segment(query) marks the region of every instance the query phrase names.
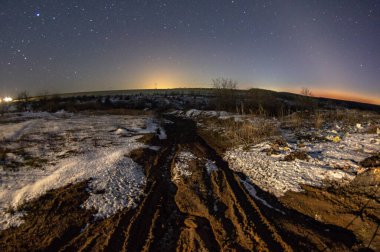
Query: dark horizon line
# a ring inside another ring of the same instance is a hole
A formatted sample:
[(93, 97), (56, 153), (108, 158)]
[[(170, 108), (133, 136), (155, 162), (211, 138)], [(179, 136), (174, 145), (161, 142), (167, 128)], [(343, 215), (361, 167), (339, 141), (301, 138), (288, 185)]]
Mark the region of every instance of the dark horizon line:
[[(211, 91), (215, 89), (211, 87), (204, 88), (200, 87), (179, 87), (177, 88), (156, 88), (158, 89), (152, 88), (130, 89), (117, 89), (103, 90), (85, 91), (71, 92), (59, 93), (47, 94), (48, 97), (57, 96), (62, 96), (67, 97), (85, 95), (91, 95), (91, 93), (103, 93), (126, 92), (145, 92), (152, 91), (185, 90), (206, 90)], [(349, 102), (353, 102), (359, 104), (365, 104), (369, 105), (380, 106), (380, 103), (374, 103), (354, 100), (334, 98), (322, 96), (313, 96), (312, 94), (311, 98), (321, 99), (325, 99), (334, 101)], [(278, 91), (270, 89), (259, 88), (255, 88), (241, 89), (237, 88), (236, 91), (248, 91), (254, 89), (261, 90), (278, 93), (286, 94), (290, 94), (299, 96), (303, 96), (302, 94), (288, 91)], [(35, 95), (30, 98), (37, 98), (45, 96), (43, 95)]]

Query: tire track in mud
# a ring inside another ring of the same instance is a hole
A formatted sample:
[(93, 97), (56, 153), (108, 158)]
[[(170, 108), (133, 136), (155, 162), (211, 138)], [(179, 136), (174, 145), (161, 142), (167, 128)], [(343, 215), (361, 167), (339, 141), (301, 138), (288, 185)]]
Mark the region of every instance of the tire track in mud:
[[(124, 232), (122, 246), (113, 248), (129, 251), (196, 251), (200, 250), (216, 251), (220, 250), (273, 251), (290, 251), (290, 247), (281, 239), (276, 230), (261, 213), (258, 207), (243, 188), (238, 179), (219, 156), (197, 136), (195, 123), (189, 120), (175, 119), (175, 123), (167, 125), (167, 130), (169, 137), (161, 151), (148, 170), (149, 189), (147, 195), (135, 212)], [(178, 154), (185, 150), (194, 154), (197, 158), (188, 163), (192, 175), (188, 177), (181, 177), (178, 181), (172, 182), (173, 171)], [(214, 161), (219, 170), (208, 173), (204, 165), (207, 160)]]

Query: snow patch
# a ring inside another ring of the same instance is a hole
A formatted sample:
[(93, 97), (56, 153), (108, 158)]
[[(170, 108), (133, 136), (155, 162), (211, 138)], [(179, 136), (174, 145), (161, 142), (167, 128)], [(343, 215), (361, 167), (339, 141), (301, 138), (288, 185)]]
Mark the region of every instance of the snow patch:
[(23, 223), (24, 222), (23, 218), (25, 214), (24, 212), (17, 212), (13, 214), (0, 211), (0, 230), (4, 230), (13, 227), (17, 227)]
[[(241, 147), (227, 151), (225, 154), (224, 159), (229, 162), (231, 168), (236, 171), (244, 173), (250, 180), (262, 189), (272, 193), (277, 196), (283, 196), (286, 191), (301, 191), (301, 184), (305, 184), (315, 186), (320, 186), (327, 180), (333, 181), (348, 182), (352, 180), (360, 169), (359, 162), (375, 153), (380, 152), (380, 148), (379, 137), (374, 134), (356, 134), (348, 134), (342, 137), (341, 141), (337, 142), (307, 142), (303, 144), (303, 147), (299, 147), (295, 144), (290, 143), (287, 147), (282, 149), (280, 154), (271, 155), (267, 155), (266, 150), (271, 148), (271, 143), (266, 142), (253, 146), (248, 150)], [(283, 161), (284, 157), (294, 151), (302, 151), (310, 156), (310, 160), (306, 161), (296, 159), (290, 162)]]
[[(142, 195), (144, 186), (146, 183), (146, 179), (141, 167), (130, 158), (123, 157), (124, 153), (123, 151), (111, 154), (116, 156), (111, 166), (104, 169), (98, 169), (97, 174), (91, 178), (93, 178), (89, 186), (91, 191), (90, 196), (84, 203), (83, 206), (87, 209), (97, 209), (96, 218), (108, 218), (124, 208), (133, 208), (137, 206), (137, 202)], [(105, 191), (101, 194), (95, 194), (93, 193), (98, 191)]]
[(159, 135), (158, 136), (160, 140), (162, 140), (167, 139), (167, 135), (165, 131), (162, 127), (158, 127), (159, 133)]
[(334, 180), (352, 180), (354, 176), (340, 170), (328, 168), (324, 164), (317, 161), (313, 162), (309, 162), (298, 160), (291, 162), (284, 162), (278, 157), (268, 156), (263, 150), (269, 146), (269, 143), (262, 143), (249, 150), (245, 150), (239, 148), (225, 152), (225, 160), (229, 162), (231, 168), (236, 171), (244, 173), (251, 181), (264, 190), (270, 192), (279, 197), (289, 190), (294, 191), (301, 191), (300, 184), (306, 184), (320, 186), (325, 179)]
[(269, 204), (268, 202), (257, 195), (257, 192), (253, 185), (252, 185), (248, 182), (245, 180), (241, 180), (243, 179), (239, 180), (242, 182), (244, 186), (252, 197), (258, 200), (262, 203), (267, 207), (275, 210), (285, 215), (285, 212), (278, 209)]
[(212, 161), (207, 159), (205, 165), (207, 172), (210, 175), (213, 171), (217, 171), (218, 169), (218, 168), (215, 163), (215, 161)]
[(161, 147), (157, 146), (149, 146), (149, 150), (150, 149), (154, 151), (159, 151)]
[(205, 117), (217, 117), (221, 119), (225, 119), (230, 117), (234, 114), (229, 113), (225, 111), (209, 111), (203, 110), (191, 109), (187, 111), (186, 112), (181, 110), (176, 110), (169, 113), (168, 114), (184, 117), (190, 118), (194, 118), (202, 116)]
[(179, 182), (182, 177), (188, 177), (192, 175), (192, 173), (189, 169), (189, 162), (195, 160), (196, 158), (196, 156), (190, 152), (188, 151), (182, 151), (177, 155), (175, 164), (173, 170), (172, 181), (175, 182)]
[(128, 135), (129, 133), (126, 129), (120, 128), (118, 128), (115, 132), (116, 135)]

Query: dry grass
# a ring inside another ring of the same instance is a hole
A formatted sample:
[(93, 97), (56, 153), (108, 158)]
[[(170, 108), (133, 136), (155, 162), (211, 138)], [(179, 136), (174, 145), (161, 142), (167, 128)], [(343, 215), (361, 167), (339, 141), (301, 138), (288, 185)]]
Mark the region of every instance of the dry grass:
[(247, 146), (259, 143), (268, 139), (273, 136), (278, 135), (278, 131), (276, 125), (268, 120), (258, 119), (256, 123), (248, 120), (236, 121), (232, 118), (223, 120), (214, 118), (202, 121), (205, 130), (201, 134), (205, 136), (220, 148), (225, 150), (232, 147), (242, 145)]
[(309, 111), (295, 112), (287, 116), (282, 117), (281, 120), (284, 127), (290, 127), (288, 128), (298, 129), (302, 127), (313, 127), (317, 129), (321, 129), (325, 124), (332, 125), (338, 123), (346, 127), (355, 127), (356, 124), (363, 124), (368, 123), (372, 124), (370, 132), (376, 133), (376, 129), (380, 122), (380, 114), (366, 111), (343, 109), (337, 109), (335, 110), (321, 110)]
[(321, 112), (317, 111), (314, 117), (314, 124), (316, 125), (314, 125), (316, 129), (318, 129), (322, 128), (322, 126), (325, 121), (323, 114)]
[(347, 125), (355, 125), (356, 123), (371, 122), (379, 122), (380, 118), (380, 114), (372, 112), (364, 111), (349, 109), (336, 109), (338, 110), (324, 111), (324, 116), (326, 120), (326, 121), (333, 122), (342, 122)]
[(223, 127), (225, 132), (224, 135), (228, 140), (229, 143), (234, 146), (239, 145), (243, 145), (247, 146), (252, 144), (256, 144), (263, 141), (276, 134), (276, 129), (273, 124), (265, 121), (261, 123), (254, 124), (248, 121), (238, 122), (230, 120), (226, 120)]
[(301, 112), (297, 112), (292, 114), (291, 114), (283, 118), (282, 122), (285, 127), (288, 127), (296, 129), (300, 128), (303, 124), (304, 125), (305, 120), (307, 119), (304, 114), (300, 113)]

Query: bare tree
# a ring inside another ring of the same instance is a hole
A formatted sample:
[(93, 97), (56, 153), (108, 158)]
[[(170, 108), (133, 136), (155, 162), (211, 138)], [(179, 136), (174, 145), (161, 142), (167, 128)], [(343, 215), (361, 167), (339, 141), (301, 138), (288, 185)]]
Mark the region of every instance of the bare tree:
[(237, 82), (231, 79), (227, 78), (217, 78), (212, 80), (213, 84), (213, 88), (217, 89), (218, 90), (235, 90), (237, 87)]
[(301, 90), (300, 94), (302, 95), (301, 100), (301, 104), (303, 108), (304, 109), (311, 110), (315, 110), (317, 105), (315, 101), (315, 99), (313, 99), (313, 95), (310, 89), (303, 87)]
[(312, 91), (311, 93), (310, 89), (304, 87), (302, 88), (300, 94), (301, 92), (301, 95), (309, 97), (313, 96)]
[(216, 109), (227, 110), (233, 111), (236, 107), (236, 90), (238, 85), (237, 82), (231, 79), (227, 78), (217, 78), (212, 80), (212, 85), (214, 89), (216, 97)]
[(19, 109), (26, 111), (28, 108), (28, 104), (30, 99), (30, 95), (29, 94), (27, 91), (24, 91), (20, 92), (17, 96), (17, 98)]

